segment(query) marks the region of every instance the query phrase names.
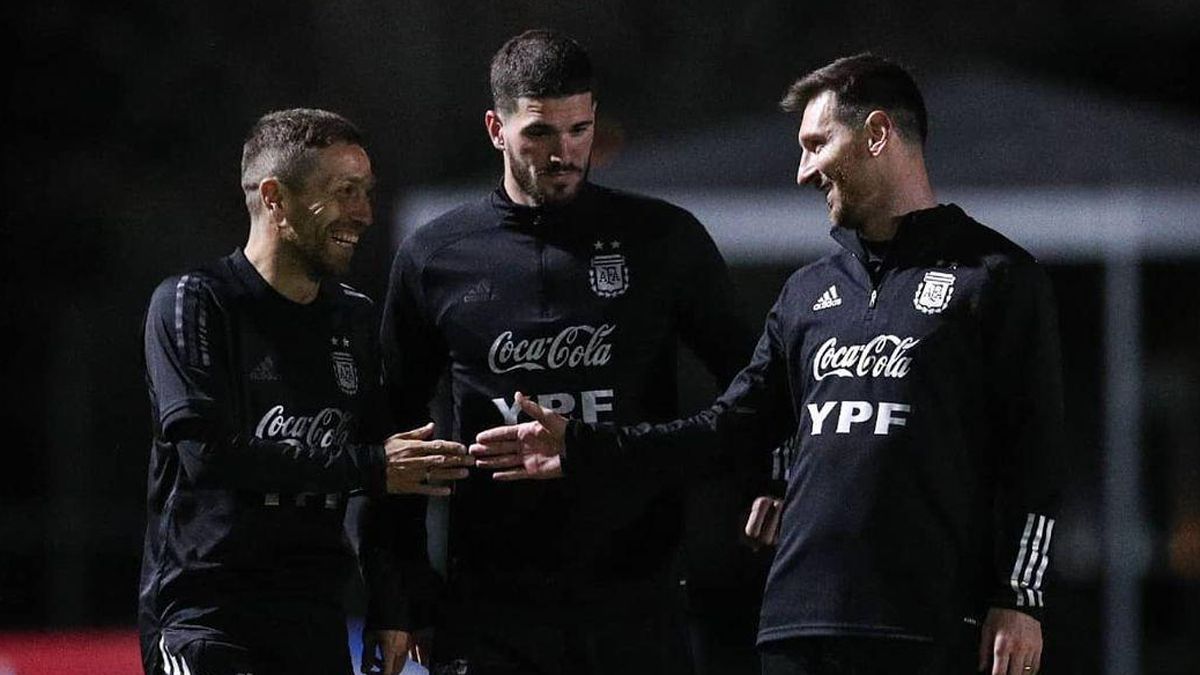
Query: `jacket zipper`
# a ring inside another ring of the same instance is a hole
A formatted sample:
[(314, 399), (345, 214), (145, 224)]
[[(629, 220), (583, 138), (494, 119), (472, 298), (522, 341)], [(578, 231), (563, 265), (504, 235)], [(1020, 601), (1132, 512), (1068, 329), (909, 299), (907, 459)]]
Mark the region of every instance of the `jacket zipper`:
[(878, 291), (882, 286), (883, 278), (886, 274), (886, 269), (882, 267), (879, 277), (879, 281), (877, 283), (871, 272), (869, 267), (856, 252), (851, 251), (851, 255), (858, 261), (867, 276), (870, 290), (868, 298), (868, 302), (866, 311), (863, 316), (864, 321), (871, 321), (873, 317), (878, 300)]
[(538, 237), (536, 246), (538, 261), (538, 279), (539, 287), (538, 292), (540, 317), (544, 319), (548, 314), (547, 294), (548, 288), (546, 276), (545, 243)]

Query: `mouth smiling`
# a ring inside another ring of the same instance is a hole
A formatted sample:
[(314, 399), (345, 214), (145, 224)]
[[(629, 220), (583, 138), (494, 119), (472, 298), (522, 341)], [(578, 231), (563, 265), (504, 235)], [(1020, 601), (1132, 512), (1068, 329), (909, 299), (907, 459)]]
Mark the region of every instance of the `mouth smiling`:
[(350, 233), (342, 232), (344, 233), (333, 233), (330, 238), (337, 245), (350, 248), (354, 248), (358, 242), (358, 234)]

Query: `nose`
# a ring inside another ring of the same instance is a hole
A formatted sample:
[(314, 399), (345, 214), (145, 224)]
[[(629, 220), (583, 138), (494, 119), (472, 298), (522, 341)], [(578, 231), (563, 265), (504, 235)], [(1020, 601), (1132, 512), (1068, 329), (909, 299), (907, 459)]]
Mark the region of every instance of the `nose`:
[(801, 160), (798, 167), (796, 181), (798, 185), (803, 186), (811, 184), (819, 185), (819, 174), (813, 161), (811, 153), (806, 150), (802, 152)]
[(365, 228), (373, 224), (373, 211), (370, 197), (366, 191), (359, 191), (350, 202), (347, 214), (356, 222), (361, 224)]
[(552, 135), (547, 146), (548, 156), (548, 161), (552, 164), (562, 164), (567, 162), (567, 153), (568, 139), (561, 135)]

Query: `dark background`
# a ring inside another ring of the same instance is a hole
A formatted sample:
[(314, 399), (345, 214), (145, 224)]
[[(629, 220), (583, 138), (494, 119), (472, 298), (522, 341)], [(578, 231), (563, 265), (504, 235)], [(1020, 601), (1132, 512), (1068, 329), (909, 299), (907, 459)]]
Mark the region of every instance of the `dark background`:
[[(268, 110), (300, 105), (344, 112), (365, 130), (379, 183), (375, 227), (359, 248), (353, 283), (381, 297), (398, 200), (416, 184), (487, 182), (499, 176), (499, 162), (482, 133), (489, 57), (506, 38), (528, 27), (555, 27), (573, 34), (591, 51), (600, 73), (601, 144), (616, 166), (623, 150), (695, 128), (718, 130), (729, 121), (769, 112), (791, 79), (836, 57), (868, 49), (901, 59), (920, 76), (967, 65), (1088, 91), (1137, 110), (1151, 109), (1192, 124), (1200, 120), (1199, 4), (1182, 0), (1020, 0), (993, 6), (942, 0), (901, 3), (837, 2), (470, 2), (419, 0), (396, 2), (125, 3), (109, 7), (52, 1), (4, 9), (14, 54), (7, 65), (3, 287), (4, 461), (0, 468), (0, 629), (132, 625), (141, 542), (149, 425), (139, 352), (141, 312), (156, 281), (191, 264), (229, 252), (244, 240), (248, 221), (237, 182), (241, 140), (254, 120)], [(1144, 607), (1147, 672), (1188, 672), (1200, 657), (1187, 636), (1200, 634), (1197, 605), (1200, 559), (1174, 558), (1176, 550), (1200, 550), (1195, 409), (1200, 261), (1193, 255), (1144, 266), (1147, 385), (1144, 492), (1154, 548)], [(1074, 508), (1099, 509), (1102, 354), (1098, 264), (1077, 263), (1051, 268), (1062, 309), (1072, 443)], [(1059, 672), (1096, 672), (1100, 655), (1099, 570), (1085, 562), (1063, 580), (1064, 609), (1047, 624), (1060, 643)], [(792, 266), (749, 265), (734, 270), (756, 322)], [(1147, 180), (1115, 168), (1113, 187)], [(780, 138), (779, 153), (795, 153), (788, 138)]]

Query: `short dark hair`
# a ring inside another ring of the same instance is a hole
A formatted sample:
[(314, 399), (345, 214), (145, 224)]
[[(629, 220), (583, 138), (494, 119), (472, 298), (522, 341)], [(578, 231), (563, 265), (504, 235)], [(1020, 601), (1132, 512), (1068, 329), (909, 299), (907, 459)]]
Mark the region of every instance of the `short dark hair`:
[(550, 30), (539, 29), (526, 31), (508, 40), (497, 52), (491, 61), (490, 80), (494, 106), (498, 111), (511, 112), (516, 109), (516, 100), (521, 97), (542, 98), (555, 98), (595, 91), (593, 67), (586, 51), (572, 37)]
[(839, 59), (802, 77), (790, 86), (780, 103), (784, 112), (802, 112), (811, 100), (827, 90), (836, 95), (836, 114), (839, 121), (849, 126), (860, 126), (872, 110), (885, 110), (902, 134), (918, 140), (923, 146), (928, 133), (927, 112), (923, 98), (913, 77), (906, 69), (890, 60), (867, 52)]
[(363, 146), (363, 134), (352, 122), (337, 113), (316, 109), (295, 108), (267, 113), (255, 123), (244, 142), (241, 167), (241, 182), (247, 197), (247, 205), (253, 210), (257, 200), (251, 196), (257, 192), (260, 181), (269, 176), (274, 176), (293, 189), (299, 189), (311, 170), (318, 150), (339, 142)]

